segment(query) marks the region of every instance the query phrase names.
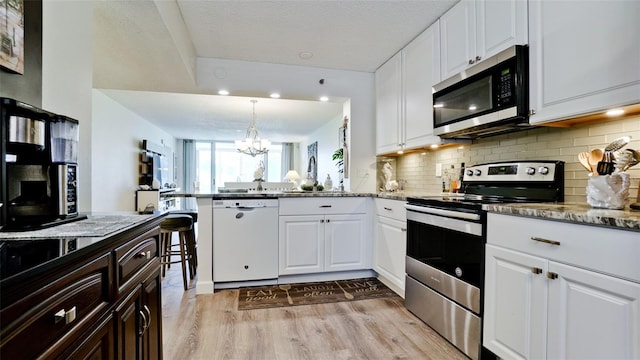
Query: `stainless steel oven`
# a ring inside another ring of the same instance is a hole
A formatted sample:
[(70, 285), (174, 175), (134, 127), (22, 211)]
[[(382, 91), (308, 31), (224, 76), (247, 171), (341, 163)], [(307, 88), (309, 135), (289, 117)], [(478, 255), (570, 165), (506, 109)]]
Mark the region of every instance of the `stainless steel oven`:
[(405, 306), (412, 312), (472, 359), (488, 358), (493, 355), (481, 346), (483, 285), (484, 273), (484, 251), (486, 240), (486, 213), (482, 208), (482, 204), (500, 202), (525, 202), (562, 201), (564, 197), (564, 163), (557, 161), (526, 161), (493, 163), (476, 165), (466, 169), (462, 186), (464, 194), (436, 197), (409, 197), (406, 205), (407, 213), (407, 241)]

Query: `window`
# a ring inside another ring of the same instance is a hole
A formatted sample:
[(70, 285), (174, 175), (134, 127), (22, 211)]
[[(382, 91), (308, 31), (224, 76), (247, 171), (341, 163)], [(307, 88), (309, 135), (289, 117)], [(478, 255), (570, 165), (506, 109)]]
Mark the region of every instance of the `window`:
[(222, 142), (196, 141), (196, 162), (195, 181), (199, 182), (201, 193), (209, 193), (214, 191), (216, 187), (223, 187), (225, 182), (249, 182), (254, 180), (254, 172), (260, 165), (261, 160), (266, 168), (263, 177), (265, 181), (274, 182), (284, 181), (281, 178), (282, 171), (281, 166), (282, 148), (281, 144), (273, 144), (266, 156), (264, 155), (253, 157), (239, 153), (232, 142)]

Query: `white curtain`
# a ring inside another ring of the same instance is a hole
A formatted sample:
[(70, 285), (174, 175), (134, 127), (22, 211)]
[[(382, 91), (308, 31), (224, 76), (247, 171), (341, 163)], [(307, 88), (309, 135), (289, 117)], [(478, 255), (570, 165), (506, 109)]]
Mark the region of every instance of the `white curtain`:
[(183, 146), (184, 182), (185, 192), (191, 193), (195, 192), (194, 182), (196, 178), (196, 148), (194, 140), (183, 140)]
[(281, 167), (281, 179), (283, 179), (289, 170), (294, 170), (294, 143), (282, 143)]

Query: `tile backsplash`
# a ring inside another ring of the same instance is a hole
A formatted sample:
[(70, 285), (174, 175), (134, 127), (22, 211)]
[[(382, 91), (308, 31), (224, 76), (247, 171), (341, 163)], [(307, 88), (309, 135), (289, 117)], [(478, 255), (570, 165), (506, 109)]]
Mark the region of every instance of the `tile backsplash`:
[[(565, 162), (565, 202), (586, 202), (586, 189), (588, 174), (578, 161), (578, 153), (595, 148), (603, 148), (611, 141), (622, 136), (631, 136), (632, 142), (626, 147), (640, 150), (640, 116), (634, 116), (626, 119), (594, 123), (563, 128), (555, 127), (543, 127), (531, 130), (475, 140), (470, 144), (438, 150), (428, 150), (422, 153), (417, 152), (395, 157), (395, 178), (402, 183), (405, 190), (430, 193), (439, 193), (442, 189), (444, 180), (449, 188), (450, 180), (459, 178), (461, 162), (470, 165), (487, 162), (517, 160), (560, 160)], [(640, 165), (628, 170), (631, 178), (630, 199), (635, 201), (640, 180)], [(442, 164), (442, 176), (436, 177), (436, 164)], [(385, 158), (378, 158), (379, 162)]]

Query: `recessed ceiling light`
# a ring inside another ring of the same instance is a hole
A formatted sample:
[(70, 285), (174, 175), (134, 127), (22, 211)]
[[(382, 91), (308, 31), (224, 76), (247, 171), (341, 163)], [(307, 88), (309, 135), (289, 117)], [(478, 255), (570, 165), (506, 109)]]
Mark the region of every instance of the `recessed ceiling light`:
[(220, 95), (229, 95), (229, 91), (225, 90), (219, 90), (218, 93)]
[(469, 108), (470, 111), (473, 111), (477, 109), (477, 106), (473, 105), (470, 105)]
[(321, 98), (320, 96), (320, 101), (325, 102), (326, 102), (330, 99), (326, 96), (322, 96)]
[(299, 58), (304, 60), (308, 60), (312, 58), (313, 57), (313, 53), (308, 51), (304, 51), (299, 53)]
[(271, 93), (270, 96), (272, 98), (280, 98), (280, 94), (278, 93)]
[(439, 104), (434, 104), (433, 107), (436, 108), (442, 108), (443, 106), (443, 104), (441, 103), (437, 103)]
[(624, 112), (624, 110), (622, 109), (610, 109), (612, 110), (608, 110), (606, 113), (607, 116), (618, 116), (623, 114)]
[(431, 147), (429, 148), (436, 149), (440, 146), (437, 144), (433, 144), (429, 146)]
[(397, 154), (401, 154), (400, 155), (404, 153), (403, 150), (399, 150), (398, 152), (397, 150)]

